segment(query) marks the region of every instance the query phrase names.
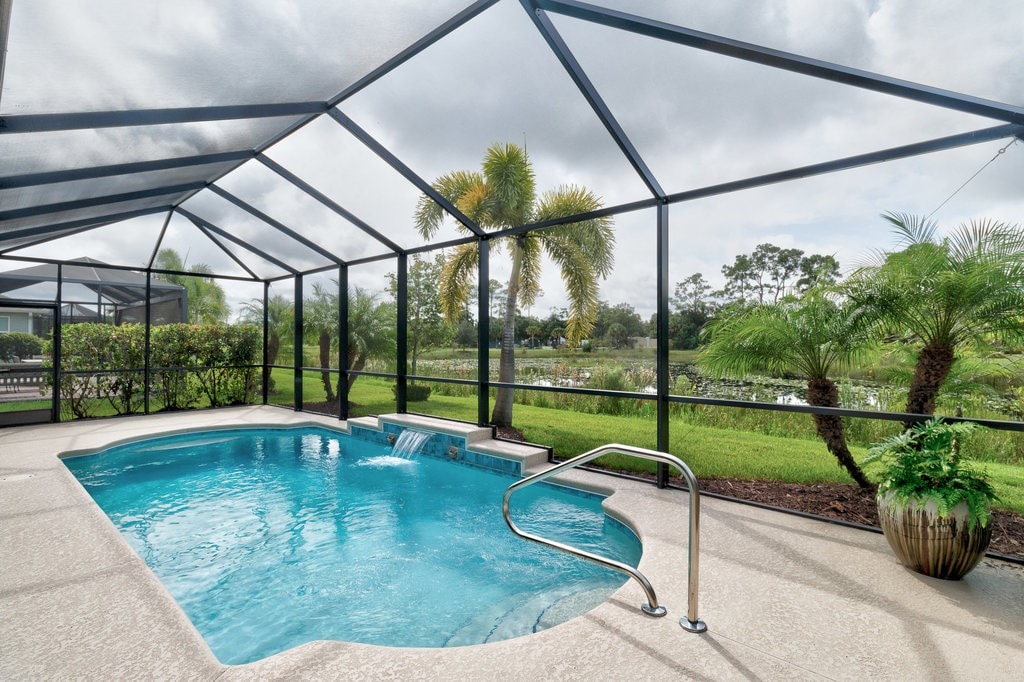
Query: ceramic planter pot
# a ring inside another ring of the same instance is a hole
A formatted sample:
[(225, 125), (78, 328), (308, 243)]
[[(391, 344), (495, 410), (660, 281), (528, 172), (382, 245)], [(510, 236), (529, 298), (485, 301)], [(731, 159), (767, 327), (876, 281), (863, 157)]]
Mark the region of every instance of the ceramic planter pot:
[(983, 528), (978, 525), (968, 531), (968, 508), (966, 503), (959, 504), (944, 518), (939, 517), (935, 500), (928, 500), (921, 504), (919, 500), (911, 499), (905, 507), (893, 503), (893, 494), (889, 492), (877, 498), (880, 525), (889, 544), (902, 563), (913, 570), (928, 576), (957, 581), (974, 568), (984, 555), (991, 539), (992, 523)]

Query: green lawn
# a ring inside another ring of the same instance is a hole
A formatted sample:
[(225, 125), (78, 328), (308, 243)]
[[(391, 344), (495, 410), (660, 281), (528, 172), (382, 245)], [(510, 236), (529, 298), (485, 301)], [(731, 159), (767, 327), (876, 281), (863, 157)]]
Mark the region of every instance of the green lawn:
[(30, 400), (6, 402), (0, 402), (0, 413), (42, 409), (48, 409), (52, 408), (52, 401), (47, 398), (42, 400)]
[[(688, 424), (683, 417), (670, 422), (670, 452), (685, 461), (698, 477), (773, 480), (802, 483), (851, 481), (820, 441), (776, 436)], [(565, 459), (609, 443), (619, 443), (649, 448), (656, 448), (656, 426), (653, 420), (639, 417), (602, 415), (517, 404), (514, 410), (514, 422), (528, 441), (553, 447), (556, 456)], [(394, 412), (396, 408), (390, 380), (373, 377), (360, 377), (353, 386), (350, 398), (358, 406), (352, 410), (353, 416)], [(985, 462), (1000, 500), (997, 506), (1024, 514), (1024, 466)], [(477, 398), (433, 395), (426, 401), (408, 404), (409, 411), (476, 422)], [(654, 471), (656, 463), (617, 455), (611, 455), (598, 460), (601, 465), (625, 471)], [(323, 389), (316, 374), (303, 382), (307, 401), (315, 401), (310, 392), (319, 389), (319, 400), (323, 400)], [(286, 374), (276, 379), (287, 393), (291, 387)], [(854, 456), (860, 460), (865, 455), (865, 448), (851, 447)]]

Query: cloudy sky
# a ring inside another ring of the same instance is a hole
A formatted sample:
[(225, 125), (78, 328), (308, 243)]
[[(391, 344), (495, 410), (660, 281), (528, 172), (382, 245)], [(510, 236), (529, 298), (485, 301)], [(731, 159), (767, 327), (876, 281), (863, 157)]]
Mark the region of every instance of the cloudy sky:
[[(376, 2), (297, 1), (140, 3), (129, 0), (14, 0), (0, 113), (12, 114), (325, 100), (469, 3), (452, 0)], [(553, 15), (554, 24), (664, 189), (670, 193), (995, 125), (995, 121), (830, 83)], [(650, 196), (517, 1), (502, 0), (448, 37), (340, 105), (340, 109), (427, 181), (454, 169), (477, 169), (484, 150), (495, 141), (526, 144), (541, 190), (568, 183), (588, 186), (612, 206)], [(932, 155), (676, 205), (671, 208), (671, 282), (699, 271), (718, 286), (722, 265), (766, 242), (835, 256), (845, 268), (893, 240), (878, 214), (889, 209), (933, 216), (943, 227), (983, 216), (1024, 223), (1024, 141), (1010, 147), (939, 210), (939, 206), (1010, 141), (1002, 140)], [(600, 4), (695, 29), (1018, 106), (1024, 105), (1024, 4), (1002, 0), (972, 2), (895, 0), (685, 1), (594, 0)], [(424, 243), (411, 225), (418, 192), (333, 120), (322, 117), (268, 150), (267, 154), (404, 248)], [(251, 148), (290, 123), (285, 119), (0, 136), (0, 175)], [(347, 260), (382, 253), (385, 248), (254, 161), (216, 184)], [(616, 217), (616, 266), (600, 293), (610, 303), (629, 302), (646, 316), (653, 311), (655, 279), (654, 211), (646, 209)], [(23, 255), (72, 257), (82, 255), (128, 266), (147, 262), (164, 217), (152, 216), (24, 250)], [(303, 246), (281, 242), (274, 230), (207, 190), (185, 203), (185, 209), (302, 268), (324, 262)], [(95, 196), (202, 179), (219, 169), (205, 167), (152, 178), (117, 179), (120, 184), (69, 183), (6, 196), (9, 206), (63, 200), (46, 196)], [(163, 244), (227, 274), (242, 271), (183, 218), (173, 218)], [(352, 284), (382, 290), (390, 262), (352, 267)], [(550, 267), (533, 315), (564, 305), (564, 292)], [(227, 284), (233, 303), (258, 295), (260, 287)], [(281, 271), (260, 258), (244, 257), (260, 276)], [(500, 279), (508, 273), (500, 259), (492, 264), (492, 277)], [(452, 223), (441, 237), (460, 234)], [(0, 262), (2, 270), (24, 265)]]

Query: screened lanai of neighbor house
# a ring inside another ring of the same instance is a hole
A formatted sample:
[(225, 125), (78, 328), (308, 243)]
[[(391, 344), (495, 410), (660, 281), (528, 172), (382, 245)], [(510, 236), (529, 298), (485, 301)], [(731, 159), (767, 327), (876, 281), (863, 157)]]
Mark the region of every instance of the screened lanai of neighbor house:
[[(890, 0), (847, 0), (822, 6), (783, 1), (714, 3), (623, 0), (391, 0), (384, 2), (176, 2), (0, 0), (0, 343), (21, 344), (0, 367), (0, 425), (40, 431), (165, 418), (230, 419), (229, 408), (338, 425), (390, 415), (489, 429), (495, 443), (537, 444), (551, 463), (611, 442), (686, 458), (699, 479), (855, 486), (826, 433), (839, 423), (858, 462), (871, 444), (933, 414), (984, 425), (1000, 492), (1024, 486), (1024, 337), (1007, 324), (964, 340), (926, 411), (907, 401), (921, 336), (889, 329), (842, 361), (828, 401), (814, 396), (807, 373), (786, 360), (719, 374), (707, 364), (714, 325), (743, 307), (794, 305), (824, 285), (835, 301), (861, 268), (885, 262), (919, 238), (939, 245), (960, 226), (996, 221), (1018, 230), (1024, 216), (1024, 11), (995, 2), (911, 6)], [(983, 570), (1022, 581), (1024, 502), (1007, 508), (1004, 535)], [(651, 496), (688, 487), (668, 463), (607, 466)], [(729, 668), (656, 668), (656, 674), (758, 675), (798, 671), (731, 660)], [(1022, 661), (1009, 631), (1024, 621), (995, 609), (1001, 672)], [(844, 671), (814, 664), (797, 675), (878, 674), (867, 664)], [(705, 452), (707, 441), (749, 458), (739, 474), (728, 456)], [(964, 672), (949, 661), (938, 667), (908, 663), (901, 673)], [(465, 674), (481, 675), (487, 664), (467, 653)], [(874, 527), (877, 520), (840, 514), (839, 522)], [(1010, 309), (1001, 317), (1024, 330), (1024, 318)], [(769, 465), (749, 464), (770, 450)]]

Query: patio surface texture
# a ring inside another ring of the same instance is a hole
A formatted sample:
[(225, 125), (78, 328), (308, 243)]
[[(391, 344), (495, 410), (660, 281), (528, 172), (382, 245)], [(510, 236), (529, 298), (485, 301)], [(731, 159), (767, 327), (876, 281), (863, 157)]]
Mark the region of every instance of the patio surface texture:
[[(631, 580), (599, 607), (571, 621), (530, 636), (483, 645), (446, 649), (401, 649), (337, 642), (313, 642), (249, 665), (220, 665), (174, 600), (61, 463), (56, 454), (164, 432), (218, 426), (317, 422), (339, 426), (339, 422), (267, 406), (4, 429), (0, 436), (0, 679), (183, 679), (194, 680), (303, 679), (499, 679), (503, 680), (776, 679), (1019, 680), (1024, 666), (1024, 567), (987, 559), (962, 582), (945, 582), (917, 575), (898, 564), (881, 535), (716, 499), (702, 499), (700, 570), (700, 615), (710, 630), (702, 635), (686, 633), (677, 622), (686, 612), (687, 494), (581, 471), (571, 477), (592, 490), (616, 491), (605, 507), (636, 529), (645, 546), (641, 565), (670, 614), (657, 620), (639, 612), (644, 593)], [(519, 447), (496, 442), (492, 451), (512, 451)]]

